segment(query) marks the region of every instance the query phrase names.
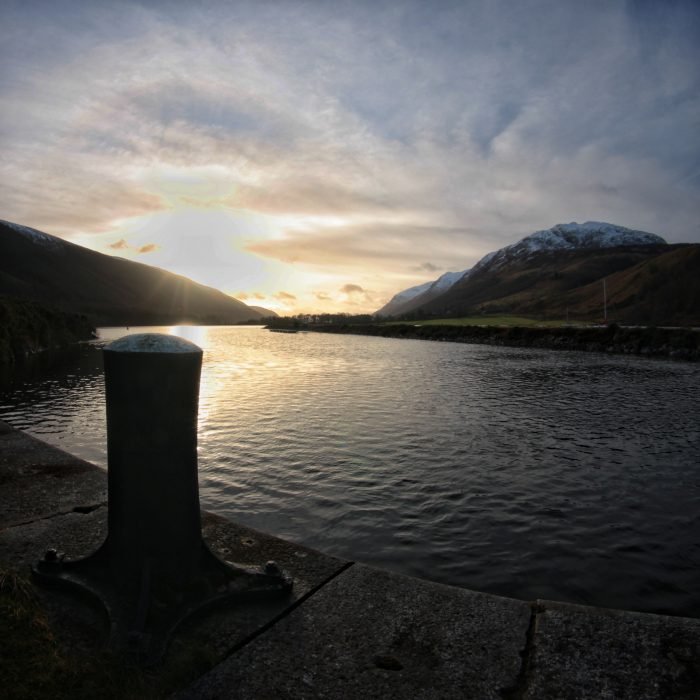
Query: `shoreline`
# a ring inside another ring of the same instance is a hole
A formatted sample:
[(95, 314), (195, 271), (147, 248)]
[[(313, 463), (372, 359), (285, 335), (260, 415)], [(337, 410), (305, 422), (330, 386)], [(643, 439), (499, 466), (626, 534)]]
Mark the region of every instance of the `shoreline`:
[(85, 340), (94, 339), (96, 330), (88, 318), (83, 315), (66, 312), (31, 301), (0, 296), (0, 370), (4, 371), (22, 363), (33, 356), (46, 351), (63, 349)]
[(647, 327), (626, 327), (613, 324), (601, 327), (563, 327), (559, 328), (486, 326), (424, 325), (406, 323), (388, 325), (370, 324), (309, 325), (305, 330), (317, 332), (374, 336), (390, 338), (423, 340), (558, 350), (567, 350), (639, 356), (695, 362), (700, 361), (700, 329)]

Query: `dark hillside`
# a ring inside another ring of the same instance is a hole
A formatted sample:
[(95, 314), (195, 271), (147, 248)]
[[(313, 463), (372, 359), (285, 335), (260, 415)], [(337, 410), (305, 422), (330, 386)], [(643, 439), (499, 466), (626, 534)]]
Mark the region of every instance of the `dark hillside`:
[(30, 302), (0, 296), (0, 367), (14, 364), (28, 354), (42, 350), (65, 346), (81, 340), (94, 338), (94, 329), (85, 316), (62, 312)]
[(168, 324), (185, 322), (217, 324), (229, 324), (262, 317), (259, 312), (219, 291), (157, 268), (98, 253), (45, 234), (34, 236), (23, 233), (7, 223), (0, 222), (0, 294), (32, 300), (53, 306), (65, 311), (87, 315), (95, 325), (135, 325)]
[(500, 268), (478, 271), (414, 313), (417, 317), (504, 313), (564, 319), (568, 311), (572, 319), (599, 320), (603, 313), (602, 279), (606, 280), (609, 317), (619, 322), (653, 324), (690, 324), (700, 322), (700, 294), (698, 289), (700, 246), (678, 245), (654, 245), (599, 249), (543, 252), (523, 260), (516, 260)]
[[(635, 266), (606, 277), (609, 317), (630, 324), (659, 325), (700, 325), (700, 245), (675, 246), (663, 254), (641, 262)], [(567, 301), (591, 313), (600, 308), (601, 283), (598, 281), (576, 290)]]

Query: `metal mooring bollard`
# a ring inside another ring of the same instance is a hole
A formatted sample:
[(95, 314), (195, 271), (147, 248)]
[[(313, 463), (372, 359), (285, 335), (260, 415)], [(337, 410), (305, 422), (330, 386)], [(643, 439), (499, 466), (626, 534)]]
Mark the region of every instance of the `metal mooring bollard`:
[(225, 601), (285, 594), (292, 588), (292, 580), (271, 561), (259, 569), (249, 569), (219, 560), (208, 548), (202, 538), (197, 471), (197, 413), (202, 350), (185, 339), (159, 334), (136, 334), (114, 341), (104, 349), (108, 444), (108, 536), (97, 552), (81, 560), (68, 561), (52, 549), (32, 569), (39, 581), (70, 586), (99, 599), (110, 618), (110, 647), (132, 653), (143, 663), (156, 663), (164, 654), (172, 631), (185, 619), (204, 608)]

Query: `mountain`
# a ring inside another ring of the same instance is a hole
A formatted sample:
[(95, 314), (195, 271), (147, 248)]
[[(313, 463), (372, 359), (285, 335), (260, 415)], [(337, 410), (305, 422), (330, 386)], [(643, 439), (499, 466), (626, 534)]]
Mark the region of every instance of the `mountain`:
[(397, 313), (401, 306), (410, 300), (428, 290), (435, 280), (408, 288), (394, 295), (388, 303), (375, 312), (375, 315), (387, 316)]
[(278, 313), (272, 310), (268, 309), (264, 307), (254, 305), (250, 305), (249, 308), (259, 313), (262, 317), (266, 318), (277, 317), (280, 315)]
[(700, 245), (669, 245), (658, 235), (601, 222), (561, 224), (529, 235), (517, 242), (485, 256), (466, 274), (441, 293), (424, 302), (414, 296), (410, 307), (405, 307), (399, 312), (413, 318), (489, 314), (514, 314), (578, 320), (600, 320), (603, 316), (603, 278), (606, 285), (608, 318), (626, 323), (678, 325), (698, 323), (700, 317)]
[(85, 316), (47, 308), (34, 302), (0, 296), (0, 381), (8, 367), (20, 362), (29, 355), (41, 350), (71, 345), (81, 340), (88, 340), (94, 338), (94, 329)]
[(599, 249), (632, 246), (665, 245), (666, 241), (662, 237), (652, 233), (630, 229), (617, 225), (601, 222), (590, 221), (582, 224), (574, 222), (567, 224), (558, 224), (549, 229), (537, 231), (510, 245), (484, 256), (473, 268), (474, 272), (490, 269), (497, 269), (515, 261), (525, 259), (546, 251), (555, 251), (589, 249)]
[(700, 322), (700, 246), (684, 244), (669, 245), (654, 234), (631, 235), (624, 229), (619, 236), (583, 237), (582, 245), (532, 247), (516, 245), (498, 252), (475, 266), (468, 278), (460, 280), (445, 293), (414, 312), (421, 316), (463, 316), (477, 314), (508, 314), (590, 321), (601, 321), (604, 315), (603, 284), (604, 279), (608, 319), (627, 324), (654, 325), (693, 325)]
[(582, 224), (573, 223), (556, 225), (549, 229), (537, 231), (515, 243), (486, 255), (471, 269), (460, 272), (444, 274), (437, 280), (410, 288), (398, 293), (384, 306), (375, 312), (374, 316), (400, 316), (419, 309), (434, 307), (429, 303), (442, 295), (459, 282), (463, 286), (470, 275), (500, 268), (519, 260), (529, 259), (538, 254), (548, 251), (557, 251), (606, 248), (639, 245), (665, 245), (664, 239), (655, 234), (630, 229), (607, 223), (590, 221)]
[[(684, 326), (700, 324), (700, 245), (683, 244), (668, 246), (657, 255), (652, 255), (636, 264), (613, 273), (605, 278), (609, 318), (629, 324), (646, 325), (675, 325)], [(601, 303), (601, 280), (597, 280), (573, 290), (553, 302), (551, 312), (563, 318), (567, 308), (576, 309), (581, 316), (595, 317), (600, 315)]]
[(446, 291), (470, 270), (464, 270), (459, 272), (447, 272), (436, 280), (409, 288), (397, 294), (385, 305), (374, 313), (375, 316), (394, 316), (403, 314), (421, 306)]
[(12, 297), (36, 301), (68, 312), (84, 314), (96, 325), (161, 325), (187, 322), (207, 324), (230, 324), (260, 318), (264, 315), (220, 291), (158, 268), (102, 254), (68, 242), (35, 229), (0, 220), (0, 293)]

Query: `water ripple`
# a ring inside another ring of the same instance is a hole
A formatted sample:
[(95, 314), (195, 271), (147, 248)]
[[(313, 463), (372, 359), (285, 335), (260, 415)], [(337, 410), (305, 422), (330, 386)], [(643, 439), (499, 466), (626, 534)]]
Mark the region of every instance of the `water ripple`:
[[(254, 527), (333, 553), (435, 580), (523, 598), (553, 598), (597, 605), (700, 616), (700, 422), (700, 366), (602, 355), (317, 334), (273, 334), (257, 328), (179, 329), (205, 348), (200, 401), (199, 454), (201, 494), (205, 506)], [(104, 397), (99, 352), (86, 346), (74, 364), (38, 378), (19, 381), (0, 393), (0, 417), (92, 461), (105, 464)]]

